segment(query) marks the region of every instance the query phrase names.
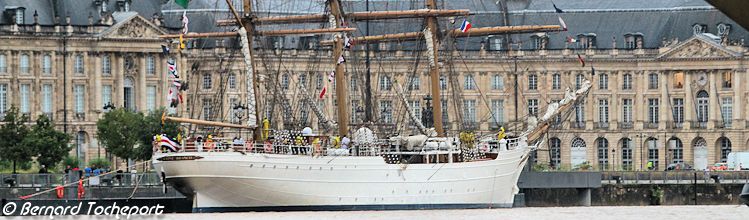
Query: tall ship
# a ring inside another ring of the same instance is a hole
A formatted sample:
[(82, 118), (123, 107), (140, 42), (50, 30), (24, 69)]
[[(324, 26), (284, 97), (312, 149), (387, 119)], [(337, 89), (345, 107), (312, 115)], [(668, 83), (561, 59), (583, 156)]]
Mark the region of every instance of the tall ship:
[[(262, 115), (260, 105), (276, 97), (261, 97), (259, 90), (272, 88), (271, 73), (260, 73), (258, 66), (264, 65), (265, 59), (258, 59), (264, 48), (253, 44), (256, 38), (285, 35), (321, 35), (330, 39), (319, 42), (332, 52), (319, 54), (320, 59), (328, 59), (332, 70), (328, 79), (335, 84), (335, 102), (348, 104), (344, 64), (346, 51), (354, 44), (365, 44), (390, 41), (407, 42), (422, 46), (426, 64), (419, 68), (428, 69), (431, 94), (427, 102), (441, 103), (440, 71), (452, 63), (451, 58), (440, 58), (447, 51), (456, 49), (451, 45), (455, 38), (505, 34), (565, 31), (565, 25), (474, 27), (466, 20), (457, 28), (441, 28), (444, 23), (455, 24), (455, 18), (472, 14), (468, 10), (440, 9), (436, 0), (424, 0), (424, 9), (389, 11), (358, 11), (347, 13), (340, 0), (318, 1), (325, 6), (321, 13), (289, 16), (262, 16), (253, 12), (253, 1), (246, 0), (240, 13), (226, 0), (234, 19), (219, 21), (219, 25), (236, 25), (235, 32), (187, 33), (161, 36), (170, 39), (181, 39), (215, 37), (237, 37), (245, 68), (247, 121), (232, 123), (192, 119), (173, 111), (162, 120), (194, 125), (252, 130), (252, 139), (236, 139), (224, 144), (210, 136), (173, 139), (158, 134), (154, 140), (153, 166), (166, 183), (193, 199), (193, 211), (200, 212), (297, 210), (366, 210), (511, 207), (518, 191), (517, 182), (521, 172), (529, 159), (529, 154), (544, 143), (546, 133), (554, 122), (567, 117), (573, 106), (585, 99), (591, 84), (586, 80), (578, 90), (567, 89), (564, 99), (549, 104), (544, 114), (527, 117), (523, 125), (516, 125), (513, 131), (500, 130), (484, 135), (468, 130), (449, 134), (444, 130), (441, 104), (427, 105), (420, 119), (412, 109), (405, 109), (406, 124), (400, 126), (412, 128), (413, 133), (385, 131), (372, 128), (376, 123), (350, 124), (346, 105), (337, 105), (336, 120), (330, 119), (313, 101), (318, 95), (311, 95), (304, 84), (300, 84), (300, 101), (317, 116), (322, 127), (316, 131), (304, 124), (297, 129), (272, 129)], [(355, 22), (417, 18), (423, 21), (423, 31), (374, 35), (356, 28)], [(280, 29), (285, 25), (298, 23), (322, 23), (322, 28), (308, 29)], [(394, 88), (400, 101), (407, 103), (405, 92), (396, 81)], [(275, 25), (274, 28), (262, 28), (263, 25)]]

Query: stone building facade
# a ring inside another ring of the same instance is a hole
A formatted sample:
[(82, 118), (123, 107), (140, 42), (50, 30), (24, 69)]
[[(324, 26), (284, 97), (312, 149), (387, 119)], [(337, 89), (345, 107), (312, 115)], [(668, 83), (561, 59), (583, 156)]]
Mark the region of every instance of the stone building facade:
[[(0, 116), (12, 106), (19, 108), (20, 112), (29, 116), (32, 121), (43, 114), (53, 119), (57, 128), (71, 135), (74, 149), (71, 153), (84, 161), (94, 158), (108, 156), (103, 147), (99, 145), (96, 135), (96, 122), (110, 106), (116, 108), (125, 108), (145, 112), (166, 105), (166, 88), (172, 83), (167, 80), (166, 67), (167, 56), (163, 56), (161, 46), (165, 42), (157, 36), (166, 33), (167, 29), (159, 25), (160, 21), (141, 17), (138, 13), (125, 10), (102, 12), (102, 18), (96, 21), (89, 15), (89, 24), (76, 24), (70, 16), (63, 18), (56, 17), (52, 23), (41, 23), (42, 19), (49, 21), (51, 18), (40, 18), (38, 14), (30, 15), (35, 9), (6, 8), (5, 15), (10, 10), (26, 10), (26, 13), (11, 13), (13, 18), (17, 16), (30, 16), (25, 19), (10, 19), (10, 23), (0, 25)], [(182, 61), (179, 55), (175, 57), (178, 63)]]

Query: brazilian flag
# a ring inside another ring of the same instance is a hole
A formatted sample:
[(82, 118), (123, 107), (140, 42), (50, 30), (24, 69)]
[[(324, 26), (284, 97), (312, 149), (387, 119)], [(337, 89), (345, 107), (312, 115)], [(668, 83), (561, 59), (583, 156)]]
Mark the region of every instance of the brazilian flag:
[(175, 3), (186, 9), (188, 6), (190, 0), (175, 0)]

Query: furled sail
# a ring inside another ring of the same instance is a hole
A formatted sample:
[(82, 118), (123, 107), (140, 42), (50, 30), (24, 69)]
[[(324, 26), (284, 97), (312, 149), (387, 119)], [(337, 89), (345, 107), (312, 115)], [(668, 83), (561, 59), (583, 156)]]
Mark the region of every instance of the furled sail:
[(238, 30), (239, 36), (240, 34), (241, 51), (243, 55), (244, 61), (246, 67), (246, 71), (245, 75), (247, 91), (246, 93), (248, 110), (247, 113), (248, 127), (257, 127), (257, 119), (256, 110), (257, 106), (256, 104), (254, 87), (253, 76), (253, 67), (251, 61), (250, 53), (250, 49), (248, 45), (248, 40), (246, 30), (243, 26)]

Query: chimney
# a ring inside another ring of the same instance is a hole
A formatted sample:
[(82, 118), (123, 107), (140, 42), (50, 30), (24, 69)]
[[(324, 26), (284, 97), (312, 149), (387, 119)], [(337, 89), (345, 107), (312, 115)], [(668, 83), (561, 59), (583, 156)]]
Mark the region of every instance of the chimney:
[(157, 12), (152, 15), (152, 23), (157, 26), (161, 26), (161, 22), (160, 17)]
[(94, 24), (94, 18), (92, 14), (90, 13), (89, 12), (88, 21), (88, 25), (91, 26)]
[(55, 16), (54, 19), (54, 28), (56, 33), (60, 32), (60, 18), (59, 16)]
[(38, 33), (39, 32), (41, 32), (41, 28), (39, 23), (38, 20), (38, 14), (36, 10), (35, 11), (33, 16), (34, 24), (34, 31)]
[(72, 26), (71, 19), (70, 15), (67, 15), (66, 18), (66, 22), (67, 26), (66, 27), (66, 31), (69, 35), (73, 33), (73, 28)]

